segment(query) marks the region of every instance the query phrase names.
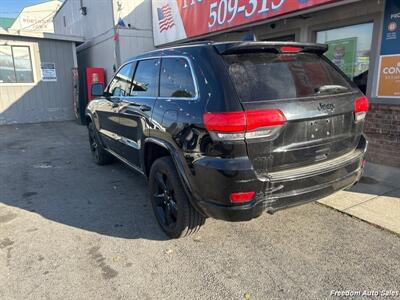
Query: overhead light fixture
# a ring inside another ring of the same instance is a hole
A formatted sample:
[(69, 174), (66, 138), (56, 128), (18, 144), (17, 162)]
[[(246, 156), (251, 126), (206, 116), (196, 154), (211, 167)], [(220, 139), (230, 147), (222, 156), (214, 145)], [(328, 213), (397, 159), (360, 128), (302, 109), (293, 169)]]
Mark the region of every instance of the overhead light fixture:
[(87, 7), (81, 7), (80, 10), (81, 14), (85, 16), (87, 15)]

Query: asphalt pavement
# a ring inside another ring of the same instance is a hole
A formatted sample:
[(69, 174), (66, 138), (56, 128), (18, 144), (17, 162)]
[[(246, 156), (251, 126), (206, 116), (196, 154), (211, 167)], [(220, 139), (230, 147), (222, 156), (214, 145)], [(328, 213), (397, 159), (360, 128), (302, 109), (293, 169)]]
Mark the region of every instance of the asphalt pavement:
[(255, 220), (244, 223), (231, 223), (209, 219), (197, 236), (176, 240), (168, 240), (157, 225), (149, 203), (146, 180), (118, 162), (108, 166), (97, 166), (92, 162), (87, 140), (86, 128), (71, 122), (30, 125), (0, 126), (0, 299), (273, 299), (317, 299), (334, 298), (331, 291), (400, 291), (400, 236), (317, 203), (313, 203), (293, 208), (271, 215), (265, 214)]

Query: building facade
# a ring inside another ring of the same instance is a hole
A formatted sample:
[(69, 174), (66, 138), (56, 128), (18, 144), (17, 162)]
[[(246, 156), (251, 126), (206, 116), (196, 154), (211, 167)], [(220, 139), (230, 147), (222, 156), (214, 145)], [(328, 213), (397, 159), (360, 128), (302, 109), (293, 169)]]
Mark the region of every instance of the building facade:
[(26, 6), (20, 13), (15, 20), (10, 28), (13, 30), (54, 33), (53, 18), (57, 11), (61, 6), (62, 2), (58, 0), (53, 0), (45, 2), (36, 5)]
[(254, 33), (258, 40), (272, 41), (276, 40), (325, 43), (330, 46), (326, 55), (355, 82), (370, 100), (370, 110), (367, 116), (365, 132), (369, 141), (368, 161), (400, 167), (400, 0), (321, 0), (295, 1), (281, 0), (238, 2), (234, 5), (222, 0), (211, 3), (200, 1), (171, 1), (153, 0), (153, 32), (156, 46), (172, 45), (191, 40), (206, 39), (217, 41), (240, 40), (246, 32)]
[(25, 32), (13, 32), (0, 29), (0, 125), (7, 124), (34, 123), (39, 122), (73, 120), (74, 116), (73, 103), (74, 92), (73, 81), (73, 72), (77, 67), (75, 44), (81, 42), (81, 39), (69, 36), (59, 36), (52, 34)]
[(77, 48), (77, 52), (80, 71), (80, 74), (84, 74), (84, 70), (88, 67), (103, 67), (105, 70), (108, 81), (116, 69), (128, 58), (134, 55), (150, 50), (154, 48), (152, 30), (151, 7), (151, 0), (104, 0), (100, 1), (88, 0), (65, 0), (63, 4), (55, 16), (54, 20), (55, 32), (58, 34), (79, 36), (83, 37), (85, 42)]
[[(156, 0), (150, 1), (106, 0), (96, 3), (100, 8), (88, 6), (93, 4), (93, 0), (84, 0), (80, 1), (66, 0), (55, 19), (56, 32), (84, 35), (87, 42), (78, 49), (79, 62), (84, 66), (90, 65), (107, 68), (108, 80), (114, 71), (127, 57), (161, 46), (177, 45), (185, 42), (199, 40), (212, 40), (216, 41), (239, 40), (247, 33), (252, 32), (261, 40), (269, 41), (273, 40), (328, 43), (329, 51), (325, 54), (350, 77), (370, 99), (370, 111), (367, 118), (366, 131), (370, 144), (368, 155), (370, 161), (400, 167), (400, 2), (396, 0), (267, 0), (242, 1)], [(87, 16), (76, 15), (83, 6), (87, 7)], [(93, 9), (93, 20), (89, 15)]]

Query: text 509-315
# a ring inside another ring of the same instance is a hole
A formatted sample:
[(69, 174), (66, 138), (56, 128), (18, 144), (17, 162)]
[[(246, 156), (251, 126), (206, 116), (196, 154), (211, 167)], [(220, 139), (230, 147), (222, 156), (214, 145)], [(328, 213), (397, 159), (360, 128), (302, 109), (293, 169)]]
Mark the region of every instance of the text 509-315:
[[(234, 0), (222, 0), (213, 2), (209, 6), (209, 18), (208, 27), (212, 28), (217, 25), (222, 26), (227, 23), (232, 23), (235, 19), (241, 15), (246, 18), (250, 18), (256, 15), (260, 15), (265, 14), (271, 11), (276, 11), (280, 9), (284, 5), (287, 0), (248, 0), (244, 1)], [(182, 4), (182, 8), (185, 9), (190, 8), (199, 4), (203, 4), (204, 0), (183, 0)]]
[(246, 18), (250, 18), (257, 14), (265, 14), (272, 10), (275, 11), (280, 9), (287, 0), (265, 0), (259, 1), (255, 0), (243, 1), (240, 6), (239, 0), (221, 0), (221, 1), (212, 3), (210, 4), (209, 17), (209, 21), (208, 25), (210, 29), (216, 25), (224, 25), (226, 22), (231, 23), (241, 14)]

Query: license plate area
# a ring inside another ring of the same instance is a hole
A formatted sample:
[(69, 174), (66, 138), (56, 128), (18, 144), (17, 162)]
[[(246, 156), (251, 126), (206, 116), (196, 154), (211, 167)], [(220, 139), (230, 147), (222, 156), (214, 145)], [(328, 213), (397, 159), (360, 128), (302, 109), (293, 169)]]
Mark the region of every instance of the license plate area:
[(324, 138), (329, 137), (332, 135), (332, 131), (333, 127), (332, 120), (329, 118), (323, 118), (325, 119), (320, 119), (316, 120), (308, 121), (308, 127), (307, 125), (308, 131), (308, 137), (307, 135), (308, 140), (316, 140)]

